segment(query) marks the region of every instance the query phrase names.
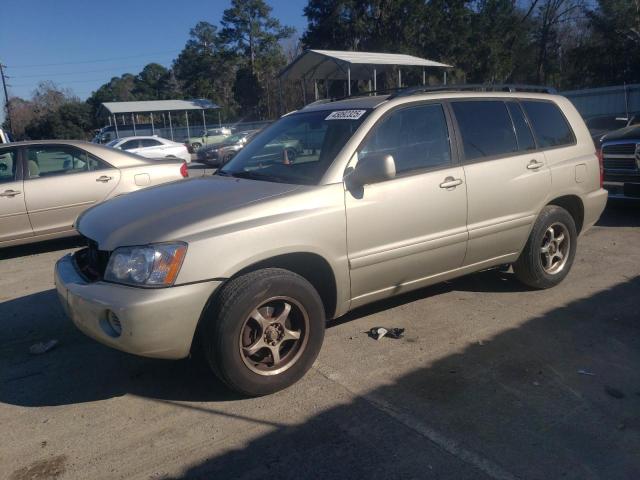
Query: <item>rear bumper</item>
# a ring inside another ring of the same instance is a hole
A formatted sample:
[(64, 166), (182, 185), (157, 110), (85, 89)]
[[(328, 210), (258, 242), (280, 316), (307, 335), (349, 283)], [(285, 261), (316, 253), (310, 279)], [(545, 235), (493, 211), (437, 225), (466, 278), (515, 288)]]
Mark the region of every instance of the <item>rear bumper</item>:
[(602, 188), (600, 189), (589, 193), (583, 196), (582, 199), (584, 207), (584, 216), (583, 227), (581, 233), (587, 230), (597, 222), (603, 212), (607, 202), (608, 194), (607, 190)]
[[(68, 316), (79, 329), (88, 336), (108, 346), (133, 354), (150, 357), (173, 359), (183, 358), (189, 355), (191, 345), (200, 316), (209, 298), (221, 282), (214, 281), (157, 289), (146, 289), (113, 284), (105, 282), (88, 283), (78, 274), (71, 255), (66, 255), (57, 262), (55, 269), (55, 282), (61, 303)], [(107, 321), (107, 316), (110, 311), (117, 315), (122, 327), (122, 334), (115, 336)]]

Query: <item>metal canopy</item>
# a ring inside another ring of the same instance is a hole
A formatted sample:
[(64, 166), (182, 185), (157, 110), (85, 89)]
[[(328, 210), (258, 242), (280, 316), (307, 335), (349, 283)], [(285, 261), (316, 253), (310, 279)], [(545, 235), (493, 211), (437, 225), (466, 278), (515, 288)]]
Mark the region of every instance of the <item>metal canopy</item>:
[(218, 105), (206, 99), (194, 99), (192, 100), (163, 100), (141, 101), (117, 102), (104, 102), (101, 106), (105, 109), (108, 114), (141, 113), (196, 110), (219, 109)]
[(454, 67), (446, 64), (426, 59), (404, 54), (324, 50), (306, 50), (278, 74), (281, 80), (369, 80), (375, 70), (381, 71), (392, 66), (416, 66), (426, 68), (432, 68), (449, 69)]
[[(105, 112), (111, 125), (112, 118), (115, 131), (116, 137), (119, 138), (118, 124), (116, 114), (122, 114), (122, 124), (125, 124), (125, 114), (130, 114), (134, 133), (136, 135), (136, 114), (141, 113), (148, 113), (150, 117), (152, 134), (155, 134), (155, 125), (153, 112), (162, 112), (162, 117), (164, 122), (164, 111), (168, 114), (170, 133), (171, 139), (174, 140), (174, 136), (171, 112), (180, 111), (184, 111), (187, 130), (187, 136), (190, 137), (188, 111), (193, 110), (201, 110), (203, 127), (206, 131), (206, 125), (205, 110), (212, 109), (220, 109), (221, 107), (214, 103), (206, 99), (193, 99), (191, 100), (163, 100), (141, 101), (117, 102), (105, 102), (101, 104), (101, 112)], [(218, 124), (221, 125), (220, 116), (220, 111), (218, 111)]]

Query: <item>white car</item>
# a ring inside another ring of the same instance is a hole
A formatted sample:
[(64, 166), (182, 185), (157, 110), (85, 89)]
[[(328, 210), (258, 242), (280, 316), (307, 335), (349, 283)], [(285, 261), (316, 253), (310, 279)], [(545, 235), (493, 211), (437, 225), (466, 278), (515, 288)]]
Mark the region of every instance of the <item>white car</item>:
[(191, 161), (191, 156), (184, 144), (179, 143), (157, 136), (133, 136), (127, 137), (117, 138), (106, 144), (109, 147), (127, 151), (147, 158), (176, 158), (181, 159), (188, 163)]

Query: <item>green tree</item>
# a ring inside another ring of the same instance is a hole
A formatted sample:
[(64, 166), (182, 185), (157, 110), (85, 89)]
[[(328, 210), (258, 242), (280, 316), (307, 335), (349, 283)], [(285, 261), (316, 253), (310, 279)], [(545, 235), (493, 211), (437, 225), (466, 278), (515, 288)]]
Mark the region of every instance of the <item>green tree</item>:
[(91, 108), (87, 103), (74, 100), (62, 104), (55, 110), (50, 111), (38, 118), (34, 120), (26, 127), (25, 132), (28, 137), (35, 139), (76, 139), (87, 140), (92, 127)]
[(640, 0), (599, 0), (595, 8), (585, 10), (586, 18), (588, 23), (585, 29), (587, 33), (582, 40), (572, 51), (568, 52), (569, 62), (568, 83), (577, 87), (591, 87), (640, 82)]
[(282, 26), (278, 20), (271, 16), (271, 7), (262, 0), (232, 0), (231, 7), (224, 11), (221, 23), (222, 27), (219, 37), (225, 51), (234, 58), (238, 68), (234, 84), (234, 99), (242, 108), (240, 114), (242, 118), (272, 118), (276, 111), (277, 95), (276, 77), (279, 71), (287, 63), (280, 42), (294, 34), (294, 28)]
[(217, 27), (207, 22), (199, 22), (190, 32), (190, 37), (185, 46), (172, 65), (176, 80), (180, 83), (183, 94), (186, 98), (205, 98), (213, 100), (223, 106), (224, 117), (232, 116), (235, 108), (232, 88), (235, 76), (237, 62), (235, 56), (223, 48), (220, 41)]
[(133, 94), (137, 100), (152, 100), (164, 98), (165, 94), (162, 88), (163, 88), (165, 78), (169, 76), (169, 70), (163, 66), (156, 63), (151, 63), (146, 65), (140, 73), (136, 77), (134, 83)]

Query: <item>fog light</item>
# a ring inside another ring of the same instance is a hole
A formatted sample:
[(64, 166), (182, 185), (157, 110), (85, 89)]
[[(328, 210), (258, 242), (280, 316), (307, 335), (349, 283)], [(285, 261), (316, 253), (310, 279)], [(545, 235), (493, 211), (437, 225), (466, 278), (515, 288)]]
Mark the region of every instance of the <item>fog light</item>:
[(122, 332), (122, 328), (121, 323), (119, 319), (115, 313), (111, 311), (108, 311), (107, 316), (107, 321), (108, 329), (107, 333), (114, 337), (119, 337)]

